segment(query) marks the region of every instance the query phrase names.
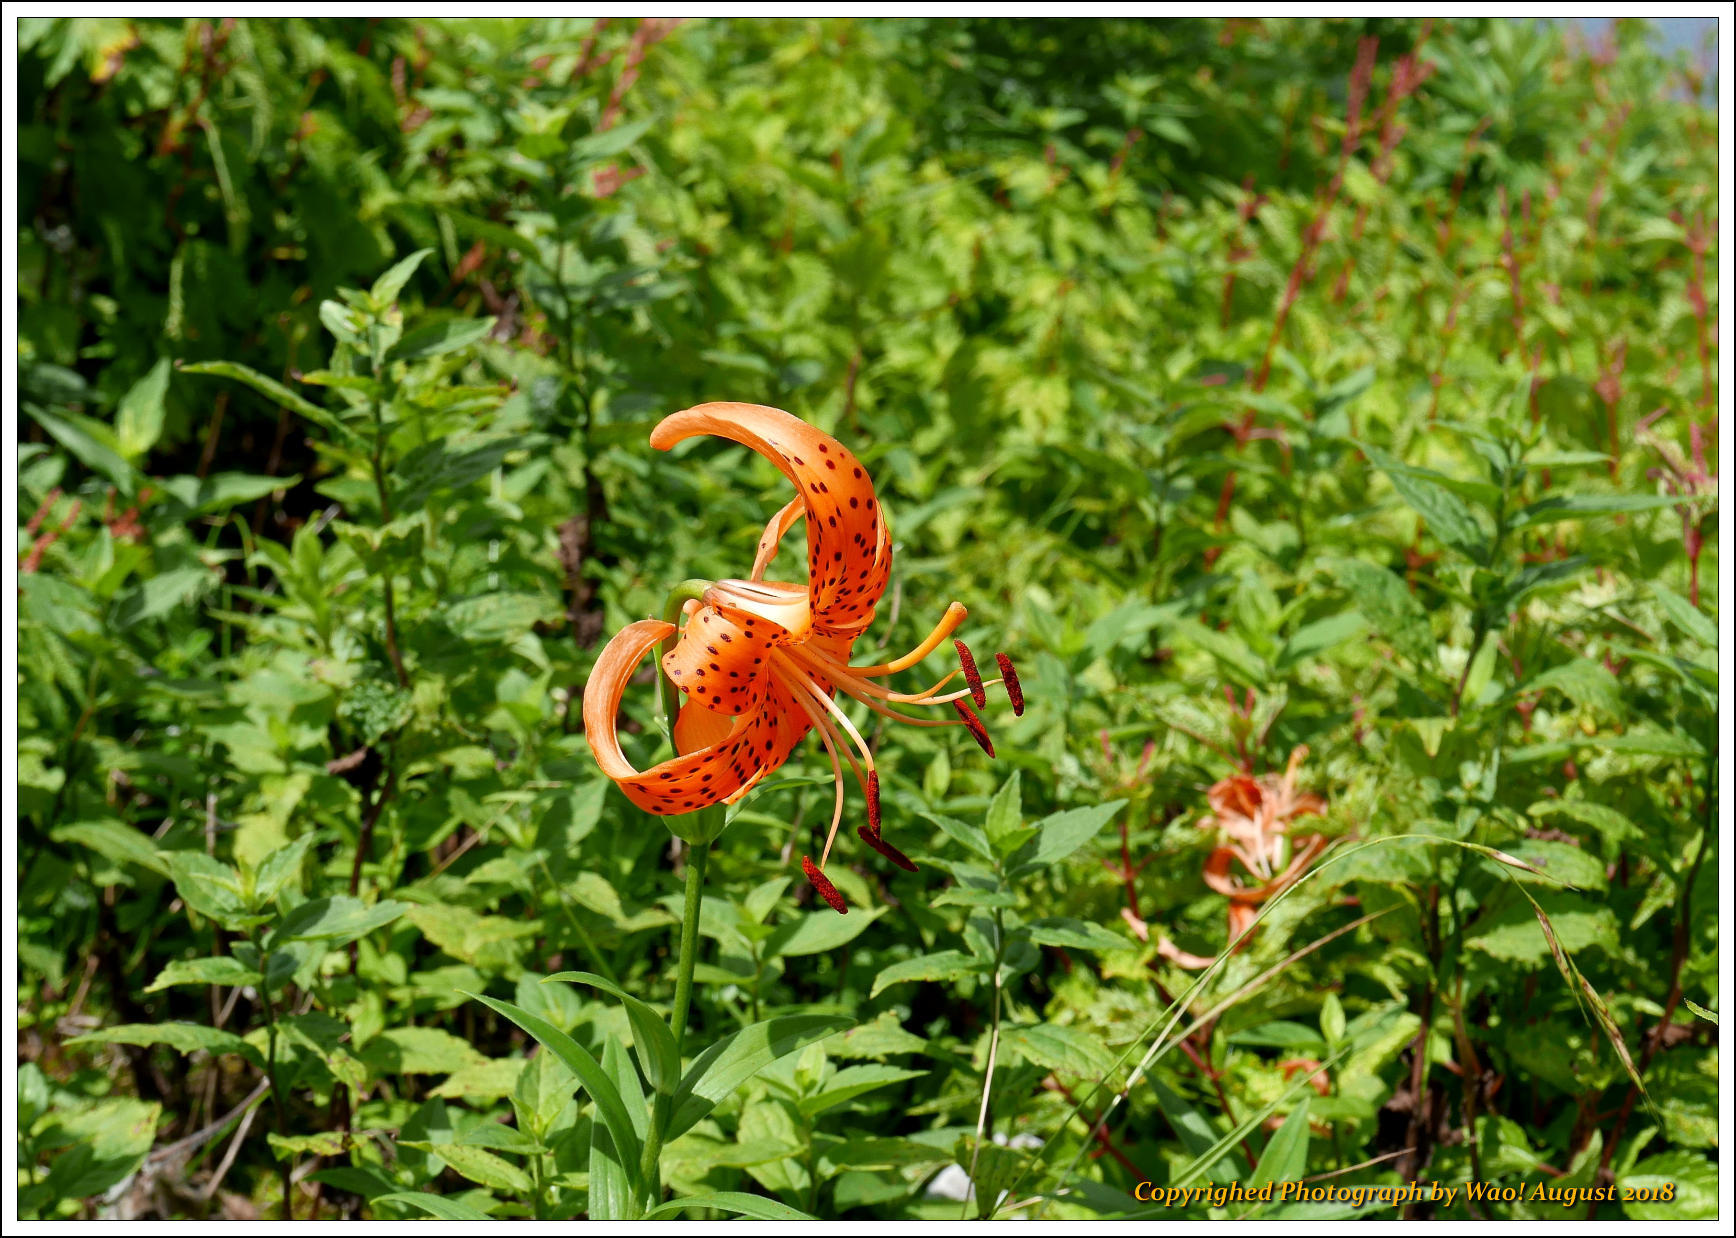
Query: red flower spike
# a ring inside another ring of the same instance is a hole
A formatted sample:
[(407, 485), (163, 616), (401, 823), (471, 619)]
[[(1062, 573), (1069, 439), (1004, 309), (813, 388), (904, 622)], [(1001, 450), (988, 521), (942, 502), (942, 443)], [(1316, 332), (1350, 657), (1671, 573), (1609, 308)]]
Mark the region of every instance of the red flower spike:
[(1015, 716), (1022, 716), (1025, 702), (1020, 682), (1011, 658), (1005, 652), (997, 652), (995, 656), (1003, 679), (1003, 684), (1013, 708)]
[(802, 858), (802, 867), (805, 875), (816, 891), (829, 906), (840, 914), (847, 914), (847, 905), (842, 895), (812, 860), (805, 854)]
[(986, 754), (992, 758), (995, 754), (992, 743), (984, 725), (976, 713), (961, 700), (953, 700), (953, 705), (973, 737)]
[(986, 708), (987, 700), (985, 688), (973, 656), (967, 646), (957, 637), (953, 641), (959, 657), (960, 665), (970, 690), (971, 697), (977, 709)]
[(871, 833), (867, 827), (858, 827), (857, 833), (859, 837), (883, 856), (905, 871), (912, 872), (918, 871), (918, 866), (900, 851), (875, 833)]

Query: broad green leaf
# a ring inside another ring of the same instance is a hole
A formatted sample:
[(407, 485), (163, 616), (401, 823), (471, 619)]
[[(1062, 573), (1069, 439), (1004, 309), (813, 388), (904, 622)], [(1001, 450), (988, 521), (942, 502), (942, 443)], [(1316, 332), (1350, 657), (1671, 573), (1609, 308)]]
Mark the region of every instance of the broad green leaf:
[(269, 1132), (267, 1138), (274, 1156), (280, 1160), (309, 1156), (327, 1158), (341, 1156), (346, 1149), (346, 1136), (344, 1130), (332, 1130), (285, 1136), (275, 1132)]
[(1042, 1023), (1009, 1028), (1002, 1031), (1001, 1045), (1002, 1051), (1011, 1051), (1045, 1069), (1092, 1080), (1108, 1075), (1114, 1069), (1115, 1059), (1105, 1046), (1101, 1037), (1074, 1026), (1052, 1023)]
[(1557, 799), (1540, 801), (1531, 805), (1526, 811), (1530, 816), (1544, 818), (1563, 817), (1590, 826), (1609, 842), (1616, 844), (1643, 837), (1644, 831), (1620, 811), (1605, 805), (1577, 799)]
[(120, 454), (112, 432), (106, 426), (74, 414), (59, 415), (33, 405), (26, 405), (26, 411), (47, 433), (84, 465), (113, 483), (128, 499), (135, 493), (137, 474)]
[(620, 154), (642, 138), (651, 128), (654, 120), (646, 119), (618, 125), (606, 130), (598, 130), (566, 145), (563, 155), (563, 162), (570, 175), (575, 175), (587, 166)]
[(160, 484), (164, 493), (189, 509), (194, 516), (223, 511), (252, 502), (276, 492), (294, 487), (300, 479), (299, 475), (277, 476), (255, 475), (236, 472), (219, 472), (203, 478), (184, 476), (167, 479)]
[(274, 900), (291, 880), (298, 877), (301, 864), (308, 850), (319, 840), (319, 832), (313, 832), (297, 837), (286, 846), (274, 850), (259, 867), (253, 878), (253, 897), (255, 905), (264, 905)]
[(145, 991), (154, 992), (176, 985), (201, 985), (256, 986), (263, 983), (264, 977), (257, 971), (228, 956), (173, 961), (165, 966)]
[(793, 957), (823, 953), (838, 949), (855, 939), (886, 911), (884, 907), (879, 907), (843, 917), (829, 910), (811, 913), (778, 926), (762, 947), (762, 958)]
[(1350, 640), (1363, 635), (1369, 629), (1369, 623), (1359, 611), (1352, 610), (1305, 625), (1289, 638), (1280, 654), (1276, 665), (1280, 672), (1323, 654)]
[(1619, 1177), (1618, 1186), (1624, 1192), (1635, 1192), (1636, 1198), (1631, 1202), (1623, 1202), (1622, 1209), (1628, 1217), (1641, 1221), (1663, 1222), (1715, 1219), (1719, 1210), (1718, 1190), (1719, 1168), (1703, 1155), (1688, 1151), (1672, 1149), (1644, 1159)]
[(115, 1098), (97, 1102), (89, 1108), (56, 1118), (60, 1136), (73, 1147), (56, 1159), (45, 1183), (52, 1198), (74, 1200), (101, 1195), (133, 1176), (151, 1150), (163, 1108), (157, 1103), (128, 1098)]
[(435, 1153), (452, 1169), (462, 1176), (492, 1190), (522, 1195), (531, 1192), (531, 1181), (528, 1175), (503, 1158), (483, 1149), (456, 1143), (433, 1144), (414, 1141), (403, 1141), (401, 1145)]
[(376, 279), (369, 292), (369, 299), (382, 309), (395, 303), (408, 281), (425, 259), (435, 252), (428, 247), (413, 252), (397, 262)]
[(984, 832), (997, 853), (1004, 856), (1011, 853), (1023, 839), (1024, 833), (1020, 788), (1020, 772), (1015, 770), (991, 799), (984, 820)]
[(545, 595), (529, 593), (497, 593), (462, 599), (447, 604), (442, 611), (442, 618), (462, 640), (473, 643), (502, 642), (512, 640), (531, 630), (537, 622), (551, 619), (559, 615), (559, 606)]
[(393, 922), (410, 909), (408, 904), (387, 899), (370, 906), (346, 894), (304, 902), (286, 915), (274, 933), (274, 941), (328, 941), (335, 945), (346, 943)]
[(467, 1041), (444, 1029), (431, 1027), (389, 1028), (371, 1039), (359, 1051), (359, 1058), (377, 1075), (447, 1074), (480, 1064), (485, 1060), (481, 1052)]
[(1100, 925), (1070, 917), (1057, 917), (1032, 922), (1023, 931), (1032, 944), (1099, 951), (1129, 949), (1134, 943)]
[(936, 825), (953, 840), (985, 860), (992, 862), (996, 857), (986, 835), (981, 826), (960, 821), (949, 816), (924, 811), (920, 814)]
[(55, 841), (78, 843), (117, 863), (131, 863), (164, 876), (170, 876), (169, 865), (148, 834), (119, 820), (107, 819), (93, 822), (75, 822), (55, 827), (51, 835)]
[(177, 892), (191, 909), (229, 927), (238, 928), (251, 919), (244, 895), (241, 875), (233, 868), (199, 851), (160, 852), (177, 887)]
[(870, 1092), (928, 1074), (925, 1070), (904, 1069), (880, 1064), (869, 1064), (844, 1068), (830, 1077), (816, 1094), (802, 1097), (796, 1107), (804, 1116), (811, 1117), (846, 1103)]
[(184, 607), (190, 606), (213, 581), (212, 573), (202, 566), (190, 565), (172, 569), (144, 579), (136, 588), (128, 592), (116, 609), (113, 621), (118, 628), (130, 628), (138, 624), (160, 619)]
[(165, 417), (165, 399), (171, 367), (169, 358), (162, 358), (122, 396), (116, 410), (115, 429), (121, 454), (129, 461), (136, 462), (154, 446), (161, 436)]
[(1273, 677), (1272, 668), (1239, 636), (1229, 631), (1220, 631), (1203, 623), (1191, 621), (1175, 625), (1169, 632), (1172, 640), (1199, 648), (1214, 657), (1222, 668), (1241, 684), (1262, 688), (1269, 684)]
[[(512, 1097), (520, 1128), (539, 1138), (547, 1136), (566, 1105), (576, 1095), (578, 1081), (555, 1054), (545, 1050), (532, 1056), (524, 1062), (512, 1091)], [(606, 1133), (606, 1126), (598, 1122), (593, 1128)]]
[(1362, 449), (1373, 463), (1385, 473), (1402, 499), (1423, 518), (1430, 532), (1443, 543), (1469, 557), (1480, 561), (1484, 552), (1486, 537), (1483, 529), (1465, 502), (1449, 488), (1418, 470), (1405, 465), (1379, 448), (1364, 444)]
[[(1547, 932), (1539, 932), (1539, 921), (1531, 906), (1523, 902), (1512, 902), (1496, 915), (1485, 916), (1466, 938), (1467, 945), (1502, 961), (1528, 968), (1541, 966), (1551, 958), (1552, 947)], [(1618, 948), (1621, 933), (1614, 912), (1606, 906), (1594, 906), (1578, 895), (1541, 890), (1536, 898), (1558, 943), (1572, 954), (1596, 945), (1609, 952)]]
[(948, 950), (900, 961), (883, 968), (876, 977), (870, 993), (870, 999), (876, 997), (890, 985), (911, 981), (946, 981), (987, 970), (988, 964), (972, 955), (954, 950)]
[(1718, 635), (1715, 623), (1687, 599), (1655, 581), (1652, 585), (1652, 594), (1675, 626), (1691, 639), (1713, 650), (1718, 646)]
[(82, 1034), (64, 1042), (69, 1045), (112, 1043), (147, 1047), (161, 1044), (185, 1055), (202, 1050), (216, 1055), (231, 1054), (243, 1057), (256, 1065), (263, 1066), (263, 1059), (257, 1050), (233, 1032), (191, 1023), (168, 1022), (148, 1025), (120, 1025)]
[(1523, 528), (1566, 520), (1590, 519), (1605, 516), (1653, 511), (1676, 504), (1680, 500), (1668, 495), (1593, 495), (1551, 495), (1532, 504), (1516, 514), (1512, 522), (1514, 528)]
[(1125, 800), (1118, 799), (1105, 804), (1073, 809), (1054, 814), (1037, 823), (1037, 834), (1009, 862), (1009, 873), (1015, 876), (1044, 868), (1071, 855), (1094, 837), (1126, 804)]
[(1529, 679), (1518, 691), (1525, 692), (1559, 690), (1579, 706), (1595, 708), (1619, 718), (1626, 713), (1621, 684), (1605, 667), (1589, 658), (1578, 658), (1549, 669)]
[(492, 317), (471, 319), (452, 319), (424, 324), (407, 332), (388, 352), (386, 358), (388, 362), (418, 360), (467, 348), (486, 337), (495, 325), (496, 319)]

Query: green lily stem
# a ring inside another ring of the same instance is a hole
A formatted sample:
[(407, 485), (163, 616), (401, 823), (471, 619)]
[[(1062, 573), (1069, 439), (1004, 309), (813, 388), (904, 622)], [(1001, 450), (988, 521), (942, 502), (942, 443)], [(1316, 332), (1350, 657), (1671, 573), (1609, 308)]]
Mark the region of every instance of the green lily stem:
[[(712, 841), (722, 830), (724, 808), (720, 803), (687, 815), (703, 823), (698, 830), (678, 830), (671, 824), (672, 832), (688, 841), (684, 910), (678, 950), (676, 987), (670, 1022), (679, 1066), (692, 995), (693, 975), (697, 954), (703, 883)], [(672, 1118), (672, 1096), (660, 1090), (654, 1098), (649, 1129), (643, 1151), (640, 1176), (649, 1196), (647, 1207), (655, 1207), (663, 1195), (659, 1161), (666, 1133)], [(686, 602), (700, 600), (712, 582), (692, 577), (673, 587), (667, 596), (663, 620), (678, 627)], [(674, 728), (679, 715), (680, 693), (659, 665), (657, 681), (672, 753), (681, 755)], [(673, 648), (677, 638), (673, 634), (660, 645), (665, 654)]]
[[(679, 948), (676, 988), (671, 1017), (671, 1027), (676, 1045), (676, 1057), (679, 1064), (691, 1000), (694, 968), (697, 954), (699, 921), (702, 902), (702, 888), (710, 850), (710, 843), (690, 845), (685, 879), (685, 901)], [(661, 1200), (662, 1186), (659, 1161), (665, 1134), (672, 1116), (670, 1094), (659, 1091), (655, 1098), (641, 1166), (641, 1178), (646, 1184), (652, 1208)]]
[[(664, 622), (678, 626), (686, 602), (700, 600), (713, 582), (698, 578), (689, 578), (672, 588), (668, 594), (663, 616)], [(679, 755), (674, 733), (675, 724), (679, 715), (680, 695), (671, 679), (663, 672), (659, 661), (657, 677), (660, 704), (664, 710), (666, 727), (672, 750)], [(660, 645), (659, 654), (666, 654), (674, 648), (677, 637), (673, 634)]]

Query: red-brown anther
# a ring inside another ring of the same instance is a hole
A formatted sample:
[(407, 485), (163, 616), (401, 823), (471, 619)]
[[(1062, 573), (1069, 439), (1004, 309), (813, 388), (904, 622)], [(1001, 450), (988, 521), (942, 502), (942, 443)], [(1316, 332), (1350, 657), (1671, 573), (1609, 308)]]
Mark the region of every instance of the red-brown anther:
[(870, 770), (867, 777), (866, 796), (868, 822), (867, 831), (877, 840), (880, 835), (881, 812), (878, 771)]
[(840, 914), (847, 914), (847, 905), (842, 895), (824, 874), (812, 861), (808, 856), (804, 855), (802, 859), (802, 867), (805, 875), (816, 891), (829, 906)]
[(874, 849), (899, 867), (910, 872), (918, 872), (918, 866), (900, 851), (876, 833), (871, 833), (866, 825), (857, 829), (858, 836)]
[(1020, 682), (1011, 658), (1005, 652), (997, 652), (995, 656), (1003, 679), (1003, 684), (1013, 708), (1015, 716), (1022, 716), (1025, 702)]
[(954, 638), (953, 642), (958, 654), (962, 671), (969, 687), (972, 699), (978, 709), (986, 708), (987, 699), (986, 692), (974, 658), (967, 646), (961, 640)]
[(954, 700), (952, 704), (972, 736), (987, 755), (992, 758), (995, 754), (992, 743), (981, 720), (973, 710), (961, 700)]

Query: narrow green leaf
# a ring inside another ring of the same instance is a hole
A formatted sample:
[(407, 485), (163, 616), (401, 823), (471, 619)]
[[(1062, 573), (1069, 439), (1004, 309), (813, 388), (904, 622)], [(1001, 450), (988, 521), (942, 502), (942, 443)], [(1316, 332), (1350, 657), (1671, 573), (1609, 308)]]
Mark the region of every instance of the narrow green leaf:
[(241, 382), (267, 398), (346, 441), (353, 441), (358, 437), (333, 414), (300, 396), (276, 381), (246, 366), (226, 361), (192, 363), (181, 367), (182, 373), (205, 374), (229, 378)]
[(490, 1221), (492, 1217), (470, 1205), (430, 1193), (417, 1191), (402, 1191), (372, 1197), (371, 1203), (393, 1202), (405, 1204), (419, 1209), (434, 1218), (453, 1221)]
[(1523, 528), (1566, 520), (1588, 519), (1612, 515), (1648, 512), (1675, 505), (1679, 500), (1669, 495), (1636, 495), (1630, 494), (1594, 495), (1551, 495), (1521, 510), (1512, 520), (1513, 528)]
[(1304, 1177), (1307, 1169), (1307, 1153), (1310, 1139), (1309, 1116), (1310, 1098), (1305, 1092), (1281, 1127), (1270, 1136), (1248, 1181), (1251, 1186), (1258, 1188), (1268, 1182), (1281, 1183), (1297, 1181)]
[(458, 989), (462, 995), (481, 1002), (515, 1023), (566, 1064), (592, 1098), (598, 1113), (608, 1126), (617, 1150), (624, 1155), (624, 1168), (635, 1191), (640, 1189), (638, 1170), (640, 1143), (619, 1092), (593, 1056), (569, 1036), (546, 1021), (513, 1004)]
[(627, 1013), (640, 1063), (653, 1087), (660, 1092), (672, 1095), (680, 1080), (680, 1063), (674, 1035), (662, 1016), (646, 1003), (628, 993), (612, 981), (589, 972), (566, 971), (547, 976), (542, 983), (563, 982), (587, 985), (605, 991), (620, 1000)]
[(713, 1209), (756, 1219), (779, 1221), (813, 1221), (817, 1218), (775, 1200), (742, 1192), (720, 1192), (706, 1195), (692, 1196), (663, 1203), (646, 1214), (647, 1221), (672, 1216), (689, 1209)]
[(725, 1036), (701, 1053), (689, 1068), (674, 1096), (673, 1117), (665, 1138), (672, 1141), (770, 1063), (854, 1025), (851, 1019), (824, 1015), (791, 1015), (766, 1020)]

